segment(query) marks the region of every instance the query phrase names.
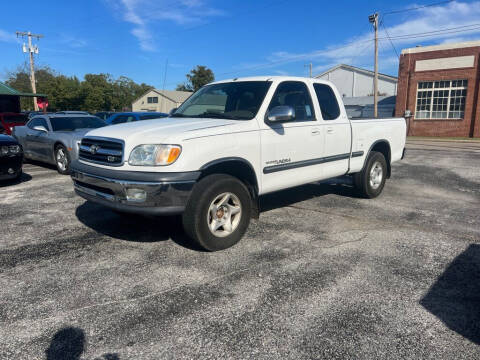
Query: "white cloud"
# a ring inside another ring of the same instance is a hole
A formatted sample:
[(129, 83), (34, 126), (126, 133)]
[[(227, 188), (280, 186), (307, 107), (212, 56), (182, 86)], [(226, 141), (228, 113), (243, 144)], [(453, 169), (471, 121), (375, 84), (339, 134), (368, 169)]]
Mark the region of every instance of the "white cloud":
[(87, 41), (83, 39), (74, 37), (74, 36), (63, 34), (62, 36), (61, 34), (60, 42), (70, 47), (75, 49), (82, 48), (86, 46), (87, 46)]
[(111, 0), (107, 0), (115, 11), (125, 21), (134, 25), (131, 33), (138, 39), (141, 50), (148, 51), (155, 51), (156, 49), (154, 32), (151, 28), (152, 24), (161, 21), (169, 22), (178, 25), (194, 25), (202, 23), (209, 18), (225, 14), (221, 10), (208, 6), (203, 0), (179, 0), (175, 1), (169, 0), (120, 0), (120, 4)]
[(16, 35), (13, 32), (11, 33), (4, 30), (0, 29), (0, 41), (3, 42), (18, 42), (17, 39)]
[[(427, 7), (414, 12), (406, 12), (402, 18), (402, 13), (384, 17), (384, 24), (398, 52), (405, 47), (410, 47), (420, 44), (425, 45), (461, 41), (473, 40), (480, 37), (480, 1), (466, 3), (462, 2), (452, 2), (442, 6)], [(283, 51), (276, 52), (269, 56), (264, 63), (258, 63), (254, 68), (270, 68), (294, 62), (314, 62), (314, 72), (318, 73), (338, 64), (343, 63), (370, 68), (373, 66), (373, 33), (370, 31), (349, 39), (342, 43), (303, 53), (295, 53)], [(398, 59), (393, 50), (383, 26), (379, 30), (380, 45), (379, 54), (380, 72), (396, 73), (398, 65)], [(427, 34), (429, 36), (404, 37), (408, 35), (437, 31), (447, 29), (456, 28), (466, 26), (464, 28), (438, 33)], [(398, 18), (405, 19), (394, 25)], [(414, 4), (406, 7), (414, 7)]]

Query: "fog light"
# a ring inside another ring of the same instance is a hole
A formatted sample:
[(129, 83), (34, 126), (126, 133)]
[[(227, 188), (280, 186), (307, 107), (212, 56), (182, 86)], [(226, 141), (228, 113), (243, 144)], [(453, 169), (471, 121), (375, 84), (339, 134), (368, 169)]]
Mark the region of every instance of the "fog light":
[(15, 173), (14, 169), (10, 168), (7, 170), (9, 172), (7, 173), (11, 175)]
[(130, 188), (126, 190), (126, 193), (127, 201), (144, 202), (146, 199), (147, 195), (145, 191), (141, 189)]

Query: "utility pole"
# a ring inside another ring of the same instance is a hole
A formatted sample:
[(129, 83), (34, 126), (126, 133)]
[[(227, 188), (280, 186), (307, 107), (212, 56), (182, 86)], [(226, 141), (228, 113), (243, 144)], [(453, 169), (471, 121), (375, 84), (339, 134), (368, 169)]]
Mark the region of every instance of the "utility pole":
[[(33, 34), (30, 32), (23, 32), (17, 31), (16, 34), (21, 37), (28, 36), (28, 49), (24, 43), (23, 48), (23, 52), (29, 52), (30, 68), (30, 78), (32, 90), (33, 93), (36, 94), (36, 84), (35, 80), (34, 61), (34, 54), (39, 54), (38, 46), (32, 46), (32, 37), (34, 37), (38, 40), (44, 36), (40, 34)], [(34, 102), (34, 106), (35, 112), (39, 110), (36, 96), (33, 100)]]
[(377, 118), (378, 116), (378, 13), (369, 16), (369, 22), (373, 24), (375, 33), (375, 45), (374, 76), (374, 117)]
[(312, 63), (310, 63), (303, 66), (306, 67), (308, 66), (309, 68), (309, 74), (310, 78), (314, 77), (312, 75)]

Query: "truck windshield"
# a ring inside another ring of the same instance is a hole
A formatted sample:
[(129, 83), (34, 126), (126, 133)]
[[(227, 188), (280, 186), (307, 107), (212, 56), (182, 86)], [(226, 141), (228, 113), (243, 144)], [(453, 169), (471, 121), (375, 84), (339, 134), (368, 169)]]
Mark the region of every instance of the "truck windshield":
[(243, 81), (241, 82), (231, 82), (208, 85), (200, 89), (179, 107), (170, 117), (218, 118), (240, 120), (249, 120), (255, 117), (272, 82), (264, 81)]
[(50, 118), (50, 120), (53, 131), (73, 131), (77, 129), (90, 128), (97, 128), (105, 126), (106, 124), (104, 121), (96, 117), (91, 117), (84, 116), (80, 117), (54, 117)]

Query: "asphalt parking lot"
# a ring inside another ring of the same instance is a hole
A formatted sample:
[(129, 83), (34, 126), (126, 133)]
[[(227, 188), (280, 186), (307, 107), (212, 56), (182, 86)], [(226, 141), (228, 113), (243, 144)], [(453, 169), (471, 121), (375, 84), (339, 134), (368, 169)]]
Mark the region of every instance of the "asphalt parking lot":
[(121, 216), (75, 196), (70, 179), (45, 166), (28, 163), (21, 183), (0, 187), (0, 359), (73, 359), (260, 358), (283, 359), (313, 358), (362, 359), (480, 359), (480, 147), (460, 146), (453, 150), (438, 144), (434, 147), (411, 144), (406, 159), (393, 167), (393, 175), (380, 198), (373, 200), (357, 199), (346, 181), (313, 184), (265, 196), (260, 221), (253, 221), (246, 236), (237, 246), (222, 252), (210, 253), (199, 251), (184, 236), (179, 219), (129, 217)]

